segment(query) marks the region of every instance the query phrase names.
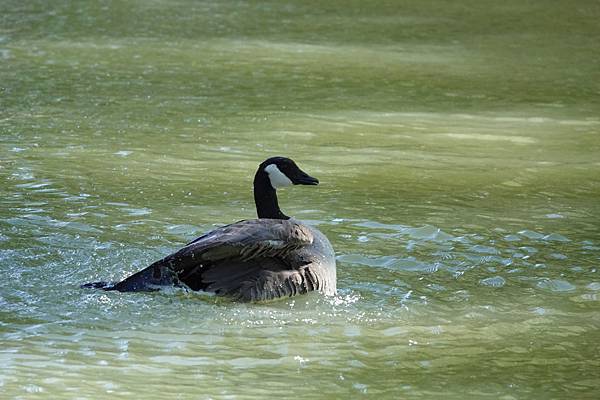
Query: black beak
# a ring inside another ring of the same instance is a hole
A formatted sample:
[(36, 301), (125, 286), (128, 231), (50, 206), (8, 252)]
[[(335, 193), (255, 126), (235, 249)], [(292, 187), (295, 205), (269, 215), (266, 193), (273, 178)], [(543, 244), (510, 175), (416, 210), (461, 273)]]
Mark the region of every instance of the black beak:
[(318, 185), (319, 182), (318, 179), (314, 178), (303, 172), (301, 172), (298, 176), (294, 178), (293, 182), (296, 186), (298, 184), (305, 185)]

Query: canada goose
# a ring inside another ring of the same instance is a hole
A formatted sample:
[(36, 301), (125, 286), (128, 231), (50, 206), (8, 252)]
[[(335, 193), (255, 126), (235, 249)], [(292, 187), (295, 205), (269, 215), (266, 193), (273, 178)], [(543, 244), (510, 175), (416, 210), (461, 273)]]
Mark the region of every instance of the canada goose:
[(263, 301), (316, 291), (331, 295), (336, 293), (336, 270), (334, 252), (328, 239), (318, 230), (283, 214), (278, 205), (276, 189), (292, 185), (317, 185), (319, 181), (301, 170), (292, 159), (282, 157), (271, 157), (259, 165), (254, 180), (254, 196), (258, 219), (244, 220), (218, 228), (197, 238), (178, 251), (158, 261), (118, 283), (108, 284), (104, 282), (87, 283), (83, 287), (122, 291), (153, 291), (168, 285), (209, 292), (241, 301)]

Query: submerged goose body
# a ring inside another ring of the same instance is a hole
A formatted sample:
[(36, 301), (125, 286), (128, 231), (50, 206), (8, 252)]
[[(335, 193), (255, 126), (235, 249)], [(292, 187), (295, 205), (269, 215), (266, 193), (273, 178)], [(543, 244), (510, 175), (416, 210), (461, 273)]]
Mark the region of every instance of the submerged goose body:
[(175, 286), (197, 291), (204, 291), (242, 301), (264, 301), (316, 291), (332, 296), (336, 291), (336, 272), (334, 251), (326, 236), (315, 228), (287, 216), (279, 209), (276, 194), (276, 188), (298, 184), (316, 185), (319, 181), (300, 170), (292, 160), (282, 157), (273, 157), (263, 162), (258, 168), (254, 181), (254, 195), (259, 219), (245, 220), (218, 228), (194, 240), (178, 251), (169, 255), (116, 284), (92, 283), (83, 286), (122, 291), (152, 291), (164, 286)]

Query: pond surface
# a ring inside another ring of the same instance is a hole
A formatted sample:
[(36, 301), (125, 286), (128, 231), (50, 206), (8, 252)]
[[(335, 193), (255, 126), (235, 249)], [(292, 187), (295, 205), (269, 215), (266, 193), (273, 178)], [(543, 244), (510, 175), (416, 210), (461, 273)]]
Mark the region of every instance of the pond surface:
[[(600, 385), (600, 54), (598, 47), (600, 8), (596, 1), (523, 2), (519, 1), (211, 1), (3, 1), (0, 7), (0, 301), (0, 397), (20, 399), (175, 398), (445, 398), (596, 398)], [(330, 299), (316, 294), (264, 304), (237, 304), (194, 293), (113, 293), (79, 289), (81, 282), (121, 279), (176, 249), (204, 231), (255, 215), (250, 183), (258, 163), (271, 155), (289, 155), (322, 184), (279, 191), (283, 211), (318, 226), (332, 241), (338, 260), (338, 295)]]

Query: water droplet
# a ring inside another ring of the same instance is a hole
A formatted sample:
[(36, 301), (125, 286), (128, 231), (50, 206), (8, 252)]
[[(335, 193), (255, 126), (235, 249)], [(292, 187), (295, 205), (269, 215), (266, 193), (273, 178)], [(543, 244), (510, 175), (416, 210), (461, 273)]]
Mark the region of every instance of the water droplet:
[(354, 388), (362, 393), (367, 393), (368, 386), (366, 384), (356, 383), (354, 385), (353, 383), (353, 388)]
[(530, 239), (541, 239), (545, 236), (543, 234), (536, 232), (528, 230), (524, 230), (519, 232), (517, 232), (521, 235), (526, 237)]
[(475, 245), (470, 248), (470, 250), (477, 253), (486, 254), (496, 254), (499, 252), (495, 248), (488, 246), (479, 245)]
[(504, 240), (507, 241), (511, 242), (514, 241), (518, 241), (522, 239), (519, 236), (515, 235), (508, 235), (504, 237)]
[(593, 282), (589, 284), (585, 287), (587, 288), (594, 291), (600, 291), (600, 282)]
[(495, 277), (491, 277), (480, 280), (480, 284), (484, 286), (495, 287), (501, 287), (505, 285), (506, 281), (503, 277), (499, 276), (493, 276)]
[(548, 312), (542, 307), (536, 307), (531, 310), (532, 312), (533, 313), (539, 315), (544, 315)]
[(566, 292), (575, 290), (576, 286), (564, 280), (552, 279), (546, 279), (537, 283), (537, 287), (555, 292)]
[(567, 238), (561, 235), (556, 233), (552, 233), (543, 237), (544, 240), (553, 241), (565, 242), (569, 242), (570, 240)]

